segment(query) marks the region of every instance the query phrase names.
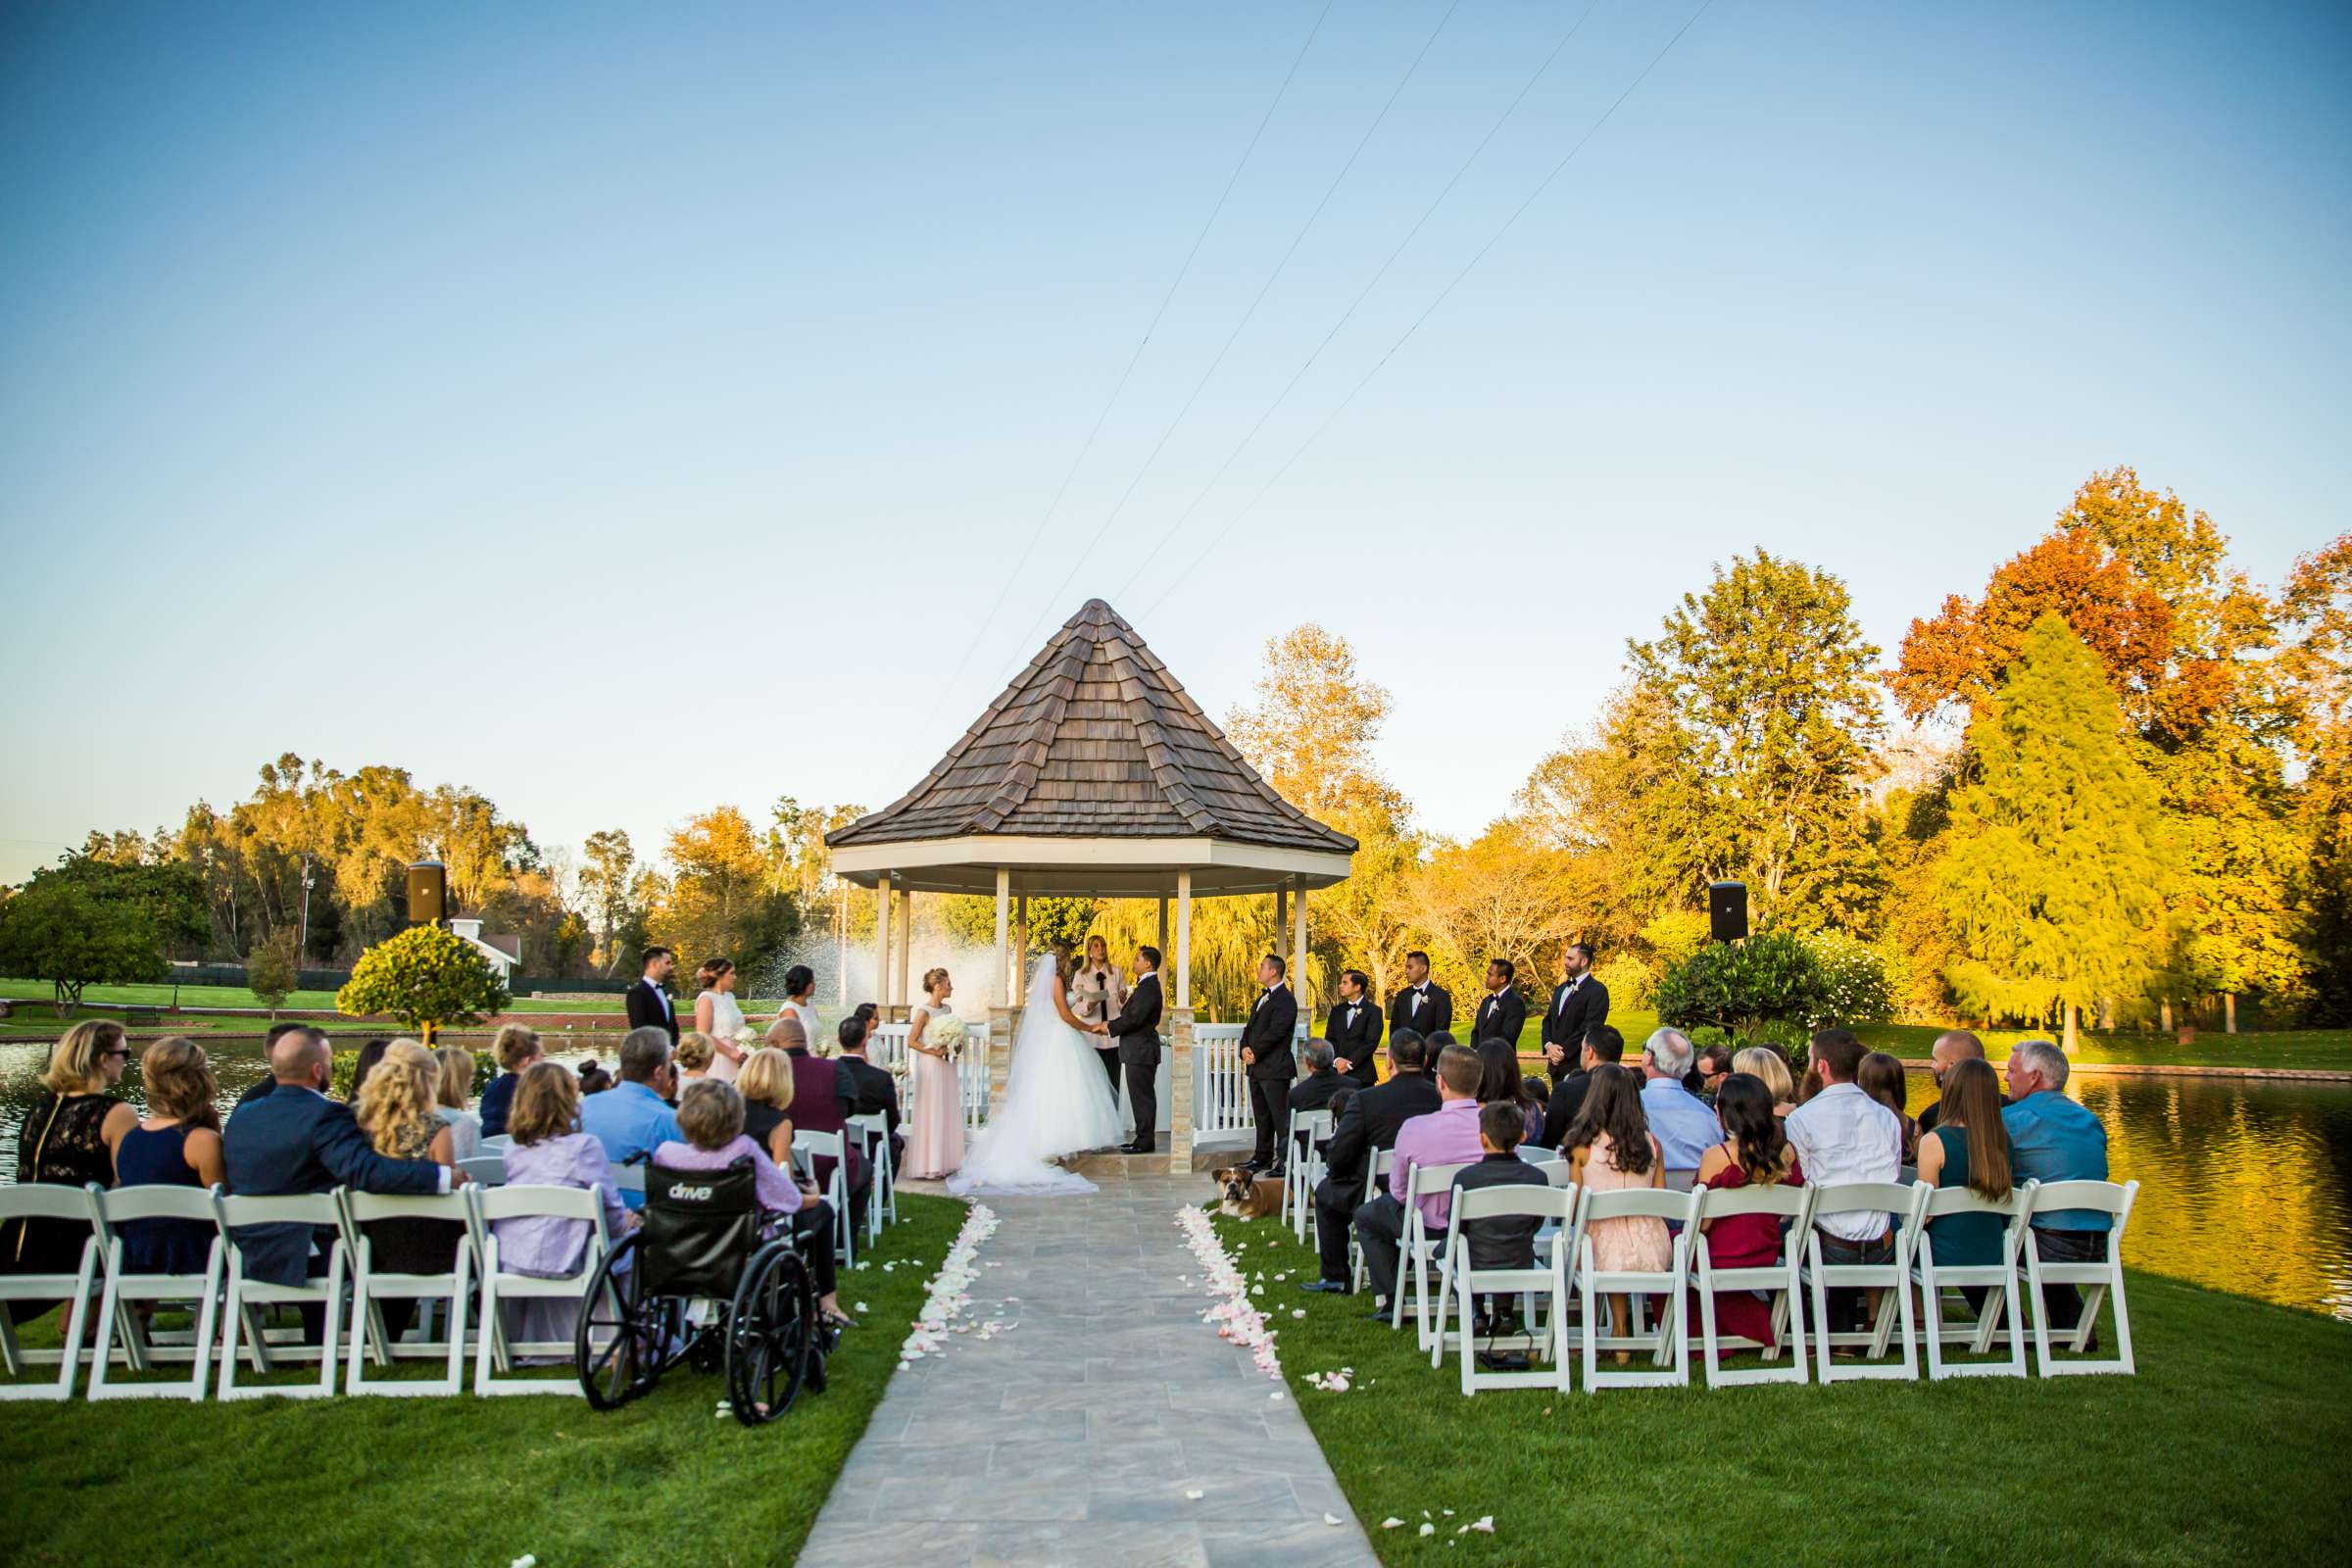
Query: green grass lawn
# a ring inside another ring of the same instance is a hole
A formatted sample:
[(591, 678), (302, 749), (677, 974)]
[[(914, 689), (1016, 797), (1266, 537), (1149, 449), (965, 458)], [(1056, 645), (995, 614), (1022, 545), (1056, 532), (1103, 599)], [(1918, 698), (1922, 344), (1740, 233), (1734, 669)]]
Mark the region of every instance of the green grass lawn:
[(549, 1568), (603, 1564), (784, 1564), (792, 1561), (897, 1364), (897, 1349), (967, 1210), (961, 1202), (906, 1195), (873, 1266), (844, 1274), (841, 1298), (861, 1320), (829, 1363), (830, 1387), (763, 1429), (713, 1416), (724, 1379), (676, 1370), (645, 1400), (600, 1415), (575, 1396), (331, 1399), (304, 1401), (12, 1404), (0, 1422), (0, 1468), (9, 1501), (0, 1511), (0, 1562), (68, 1565), (229, 1562), (318, 1568), (326, 1565), (507, 1564), (528, 1552)]
[[(1288, 1385), (1385, 1563), (1522, 1566), (1578, 1562), (2188, 1564), (2336, 1561), (2352, 1525), (2352, 1500), (2343, 1485), (2352, 1419), (2343, 1396), (2352, 1367), (2352, 1326), (2135, 1272), (2129, 1283), (2138, 1376), (1603, 1392), (1498, 1391), (1462, 1398), (1452, 1358), (1433, 1372), (1411, 1336), (1364, 1321), (1367, 1299), (1304, 1295), (1296, 1284), (1315, 1274), (1314, 1254), (1273, 1224), (1216, 1221), (1221, 1237), (1250, 1273), (1294, 1271), (1258, 1300), (1273, 1324)], [(1336, 1395), (1305, 1387), (1302, 1375), (1353, 1367), (1353, 1387)], [(1491, 1513), (1495, 1534), (1455, 1536), (1456, 1527)], [(1425, 1509), (1439, 1532), (1419, 1537)]]

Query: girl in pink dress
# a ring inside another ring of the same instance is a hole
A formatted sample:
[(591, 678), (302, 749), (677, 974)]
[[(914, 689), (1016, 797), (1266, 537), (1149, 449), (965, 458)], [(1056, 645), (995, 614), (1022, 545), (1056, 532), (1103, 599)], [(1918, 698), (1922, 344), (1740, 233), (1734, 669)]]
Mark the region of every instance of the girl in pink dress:
[(940, 1047), (927, 1042), (927, 1033), (934, 1016), (951, 1014), (952, 980), (945, 968), (933, 968), (922, 977), (926, 1000), (916, 1005), (911, 1014), (908, 1042), (913, 1102), (907, 1121), (904, 1175), (914, 1180), (941, 1180), (960, 1169), (964, 1155), (963, 1112), (957, 1063)]
[[(1580, 1112), (1566, 1139), (1577, 1183), (1597, 1192), (1664, 1187), (1664, 1163), (1656, 1141), (1648, 1132), (1635, 1075), (1619, 1064), (1604, 1063), (1594, 1069)], [(1585, 1232), (1592, 1250), (1594, 1267), (1602, 1271), (1662, 1271), (1672, 1266), (1672, 1243), (1664, 1221), (1654, 1216), (1625, 1216), (1592, 1222)], [(1626, 1294), (1608, 1297), (1612, 1338), (1626, 1335), (1629, 1304)], [(1629, 1361), (1629, 1351), (1616, 1351), (1618, 1363)]]

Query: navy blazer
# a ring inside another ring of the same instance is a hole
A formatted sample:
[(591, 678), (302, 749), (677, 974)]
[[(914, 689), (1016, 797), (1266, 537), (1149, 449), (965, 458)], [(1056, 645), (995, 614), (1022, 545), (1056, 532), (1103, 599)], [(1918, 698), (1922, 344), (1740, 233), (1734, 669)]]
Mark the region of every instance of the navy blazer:
[[(357, 1124), (351, 1106), (290, 1084), (265, 1097), (235, 1107), (222, 1136), (228, 1191), (247, 1198), (325, 1193), (343, 1185), (373, 1193), (433, 1195), (441, 1190), (443, 1167), (431, 1160), (400, 1160), (375, 1153)], [(294, 1287), (305, 1280), (313, 1228), (299, 1224), (240, 1226), (235, 1235), (248, 1278)]]

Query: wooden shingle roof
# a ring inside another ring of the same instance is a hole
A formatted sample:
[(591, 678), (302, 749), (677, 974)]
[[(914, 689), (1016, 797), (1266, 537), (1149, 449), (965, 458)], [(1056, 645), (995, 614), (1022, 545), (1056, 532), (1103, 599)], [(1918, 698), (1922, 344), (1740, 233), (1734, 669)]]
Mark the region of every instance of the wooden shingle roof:
[(1356, 841), (1306, 816), (1272, 791), (1124, 619), (1099, 598), (1077, 612), (919, 783), (900, 800), (827, 836), (831, 847), (873, 845), (987, 834), (1070, 838), (1210, 838), (1271, 848), (1350, 854)]

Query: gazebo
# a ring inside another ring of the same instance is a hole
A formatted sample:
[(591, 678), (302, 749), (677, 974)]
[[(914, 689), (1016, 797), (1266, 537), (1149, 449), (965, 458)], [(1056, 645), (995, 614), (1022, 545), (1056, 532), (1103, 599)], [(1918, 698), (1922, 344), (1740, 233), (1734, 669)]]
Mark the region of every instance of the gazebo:
[(877, 891), (876, 984), (888, 1018), (903, 1019), (908, 1000), (911, 893), (994, 894), (996, 971), (1006, 1006), (992, 1009), (992, 1040), (1004, 1044), (1017, 1020), (1017, 978), (1026, 956), (1016, 948), (1030, 895), (1158, 899), (1159, 943), (1174, 984), (1165, 1018), (1172, 1169), (1190, 1169), (1192, 1133), (1191, 911), (1195, 897), (1275, 894), (1278, 927), (1289, 927), (1295, 975), (1303, 971), (1307, 941), (1305, 893), (1346, 879), (1356, 841), (1299, 812), (1270, 788), (1123, 618), (1099, 598), (1084, 604), (918, 784), (898, 801), (827, 836), (835, 873)]

